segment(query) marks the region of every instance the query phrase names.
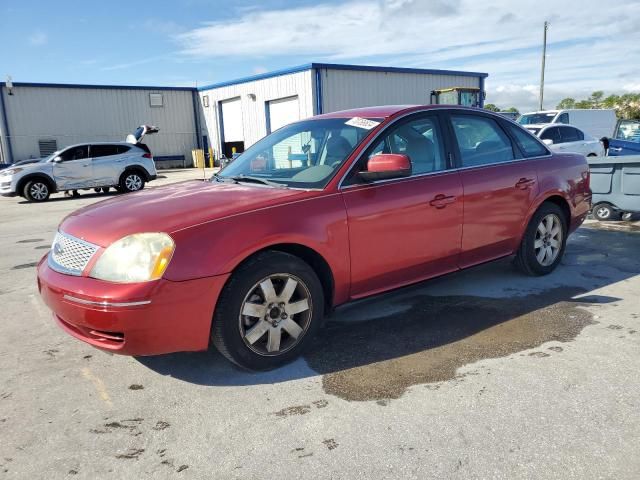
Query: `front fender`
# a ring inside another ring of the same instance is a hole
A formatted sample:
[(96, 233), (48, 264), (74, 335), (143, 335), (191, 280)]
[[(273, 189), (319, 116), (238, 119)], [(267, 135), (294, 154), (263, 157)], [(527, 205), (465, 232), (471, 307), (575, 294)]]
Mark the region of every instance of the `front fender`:
[(165, 275), (168, 280), (181, 281), (230, 273), (243, 261), (255, 253), (272, 246), (284, 244), (297, 244), (315, 251), (325, 260), (331, 270), (335, 284), (335, 302), (339, 303), (348, 299), (350, 276), (349, 243), (346, 211), (340, 194), (336, 193), (256, 210), (191, 227), (171, 233), (176, 243), (176, 250)]

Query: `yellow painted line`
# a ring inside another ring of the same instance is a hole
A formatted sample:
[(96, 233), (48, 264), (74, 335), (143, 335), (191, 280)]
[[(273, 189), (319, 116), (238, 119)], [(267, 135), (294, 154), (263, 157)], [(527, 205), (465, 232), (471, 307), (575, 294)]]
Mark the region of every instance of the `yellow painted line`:
[(82, 368), (82, 375), (88, 380), (92, 382), (94, 386), (100, 397), (109, 408), (113, 408), (113, 405), (109, 395), (103, 381), (99, 378), (94, 375), (88, 367)]

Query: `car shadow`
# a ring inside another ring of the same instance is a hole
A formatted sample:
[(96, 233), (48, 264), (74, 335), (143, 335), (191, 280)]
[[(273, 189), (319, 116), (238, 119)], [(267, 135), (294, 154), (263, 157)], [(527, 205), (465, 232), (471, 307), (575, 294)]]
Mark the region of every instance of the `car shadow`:
[[(88, 199), (92, 199), (100, 197), (106, 199), (115, 196), (122, 195), (118, 192), (114, 190), (107, 193), (102, 192), (96, 193), (98, 192), (83, 192), (77, 196), (70, 196), (58, 195), (49, 197), (46, 203), (52, 202), (69, 201), (76, 200)], [(18, 202), (20, 204), (38, 204), (38, 202), (30, 202), (25, 199), (23, 199)]]
[[(139, 362), (157, 373), (195, 384), (213, 386), (234, 386), (278, 383), (321, 375), (324, 389), (345, 399), (360, 400), (398, 397), (411, 384), (437, 382), (455, 378), (460, 368), (483, 359), (502, 357), (537, 348), (548, 342), (569, 343), (587, 326), (597, 323), (590, 311), (582, 307), (589, 305), (591, 310), (621, 299), (590, 292), (637, 275), (640, 271), (640, 258), (633, 252), (640, 237), (635, 233), (608, 231), (597, 228), (581, 228), (571, 239), (561, 266), (553, 274), (543, 277), (525, 277), (514, 270), (506, 259), (349, 304), (336, 310), (303, 357), (281, 368), (267, 372), (248, 372), (235, 367), (217, 352), (183, 353), (137, 358)], [(561, 351), (563, 347), (556, 345), (554, 352)], [(543, 351), (538, 356), (551, 355)]]

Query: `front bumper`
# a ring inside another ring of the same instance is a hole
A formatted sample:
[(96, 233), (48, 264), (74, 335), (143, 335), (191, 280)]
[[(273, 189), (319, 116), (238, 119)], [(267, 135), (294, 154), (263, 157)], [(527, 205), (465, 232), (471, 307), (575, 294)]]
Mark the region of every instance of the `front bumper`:
[(48, 266), (45, 255), (38, 265), (38, 287), (43, 300), (52, 311), (57, 324), (69, 334), (93, 346), (109, 352), (131, 355), (151, 355), (183, 351), (198, 351), (208, 349), (212, 317), (218, 297), (227, 279), (227, 275), (177, 282), (162, 279), (158, 281), (135, 284), (120, 284), (84, 277), (65, 275), (54, 271)]
[(15, 188), (14, 182), (12, 181), (11, 177), (0, 177), (0, 195), (7, 197), (12, 197), (17, 195)]

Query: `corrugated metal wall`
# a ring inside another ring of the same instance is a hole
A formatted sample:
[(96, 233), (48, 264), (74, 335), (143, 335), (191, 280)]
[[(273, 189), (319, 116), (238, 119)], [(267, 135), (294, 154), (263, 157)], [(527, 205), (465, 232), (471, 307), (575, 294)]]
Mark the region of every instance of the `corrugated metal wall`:
[[(297, 95), (299, 97), (300, 117), (302, 119), (312, 116), (314, 112), (313, 76), (311, 70), (300, 72), (264, 79), (206, 90), (199, 91), (202, 106), (202, 97), (208, 96), (209, 106), (203, 109), (210, 144), (218, 156), (221, 152), (218, 123), (218, 102), (237, 97), (241, 98), (245, 149), (267, 134), (265, 103), (269, 101)], [(255, 100), (249, 97), (249, 93), (255, 95)]]
[[(140, 124), (151, 124), (159, 127), (161, 132), (144, 140), (155, 156), (174, 155), (185, 155), (186, 159), (191, 160), (191, 149), (196, 148), (196, 131), (192, 90), (172, 90), (109, 88), (81, 88), (30, 86), (14, 86), (13, 95), (9, 96), (5, 87), (3, 93), (14, 161), (39, 156), (38, 141), (42, 139), (57, 139), (58, 149), (72, 144), (96, 141), (121, 141)], [(163, 107), (150, 107), (149, 93), (160, 93), (163, 97)]]
[(480, 88), (480, 77), (431, 74), (347, 70), (321, 69), (321, 77), (323, 108), (324, 113), (354, 108), (383, 105), (430, 104), (430, 94), (432, 90), (453, 87), (471, 87)]

